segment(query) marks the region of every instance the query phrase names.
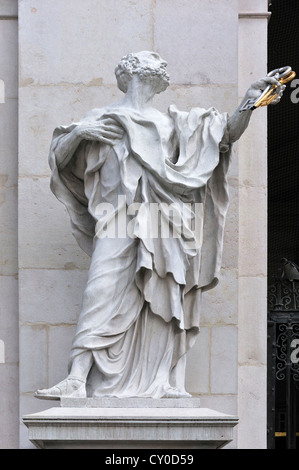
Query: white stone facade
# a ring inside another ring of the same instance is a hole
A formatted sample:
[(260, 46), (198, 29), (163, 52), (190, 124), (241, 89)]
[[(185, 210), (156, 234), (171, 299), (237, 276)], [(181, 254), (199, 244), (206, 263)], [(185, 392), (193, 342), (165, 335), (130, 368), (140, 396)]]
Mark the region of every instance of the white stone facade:
[[(90, 260), (80, 249), (71, 235), (69, 218), (62, 204), (56, 200), (49, 188), (48, 152), (53, 130), (58, 124), (68, 124), (79, 119), (90, 109), (108, 104), (121, 96), (114, 78), (114, 66), (126, 53), (142, 50), (156, 50), (167, 60), (172, 85), (154, 100), (156, 107), (164, 112), (172, 102), (181, 110), (214, 106), (222, 112), (233, 112), (250, 83), (267, 73), (267, 0), (126, 0), (59, 0), (4, 0), (0, 6), (0, 118), (1, 122), (0, 157), (1, 245), (0, 268), (1, 313), (0, 320), (0, 372), (1, 402), (0, 448), (32, 448), (24, 425), (18, 430), (20, 416), (49, 408), (49, 402), (34, 399), (34, 390), (52, 385), (65, 377), (68, 357)], [(217, 288), (204, 295), (200, 337), (193, 350), (188, 353), (186, 385), (189, 392), (201, 398), (201, 406), (240, 417), (231, 448), (266, 448), (266, 242), (267, 160), (266, 109), (259, 109), (253, 115), (249, 128), (235, 147), (229, 177), (231, 200), (226, 227), (221, 281)]]

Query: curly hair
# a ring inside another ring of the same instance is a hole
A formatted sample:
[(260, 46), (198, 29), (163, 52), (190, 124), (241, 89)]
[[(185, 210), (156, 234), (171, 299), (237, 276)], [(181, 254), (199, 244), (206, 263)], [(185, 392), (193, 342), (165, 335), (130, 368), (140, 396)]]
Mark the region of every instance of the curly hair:
[(157, 77), (161, 78), (167, 81), (169, 77), (164, 67), (158, 66), (160, 67), (144, 66), (140, 65), (140, 61), (136, 54), (130, 53), (123, 57), (115, 69), (115, 73), (119, 89), (125, 93), (127, 92), (129, 82), (134, 74), (137, 74), (140, 79), (154, 79)]

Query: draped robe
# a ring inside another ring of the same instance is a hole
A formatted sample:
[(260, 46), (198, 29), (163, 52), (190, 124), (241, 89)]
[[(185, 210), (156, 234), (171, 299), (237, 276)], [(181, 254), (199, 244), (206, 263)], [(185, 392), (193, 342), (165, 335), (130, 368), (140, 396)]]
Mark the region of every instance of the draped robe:
[[(88, 378), (87, 389), (90, 396), (127, 396), (163, 397), (171, 387), (179, 387), (175, 371), (179, 361), (193, 344), (199, 332), (201, 292), (217, 285), (221, 261), (224, 225), (228, 204), (227, 172), (230, 158), (230, 146), (227, 136), (227, 114), (221, 114), (214, 108), (207, 109), (194, 108), (189, 112), (182, 112), (170, 105), (167, 115), (168, 119), (162, 126), (159, 120), (145, 118), (135, 110), (123, 108), (108, 108), (96, 110), (91, 118), (112, 117), (125, 129), (125, 135), (112, 146), (98, 141), (82, 140), (67, 165), (57, 165), (56, 152), (62, 141), (78, 124), (57, 127), (54, 132), (49, 158), (52, 173), (51, 188), (55, 195), (66, 207), (70, 216), (72, 231), (79, 245), (91, 258), (88, 280), (70, 356), (69, 367), (77, 356), (88, 350), (92, 352), (94, 363)], [(171, 227), (170, 236), (152, 236), (142, 228), (151, 221), (150, 207), (154, 202), (161, 210), (161, 221)], [(111, 235), (116, 226), (122, 228), (124, 223), (130, 227), (130, 233)], [(165, 208), (171, 205), (177, 209), (179, 223)], [(184, 228), (178, 237), (179, 225)], [(190, 225), (190, 218), (197, 223)]]

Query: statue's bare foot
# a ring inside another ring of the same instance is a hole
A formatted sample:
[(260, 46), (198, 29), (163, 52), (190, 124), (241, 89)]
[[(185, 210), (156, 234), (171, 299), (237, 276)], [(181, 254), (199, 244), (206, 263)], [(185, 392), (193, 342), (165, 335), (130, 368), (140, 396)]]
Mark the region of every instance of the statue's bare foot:
[(181, 390), (177, 388), (173, 387), (172, 387), (170, 388), (169, 388), (163, 397), (164, 398), (189, 398), (193, 396), (184, 390)]
[(37, 398), (46, 399), (59, 399), (63, 397), (82, 398), (86, 398), (86, 394), (85, 381), (76, 377), (68, 376), (67, 378), (56, 385), (48, 389), (42, 389), (36, 391), (34, 396)]

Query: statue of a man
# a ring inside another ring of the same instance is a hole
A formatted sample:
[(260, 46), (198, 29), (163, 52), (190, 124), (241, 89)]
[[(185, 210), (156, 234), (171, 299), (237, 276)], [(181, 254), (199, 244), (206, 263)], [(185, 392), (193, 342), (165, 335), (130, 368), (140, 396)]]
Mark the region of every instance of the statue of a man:
[[(115, 69), (118, 87), (126, 94), (121, 101), (104, 108), (91, 110), (80, 122), (66, 127), (58, 127), (54, 132), (49, 158), (52, 171), (51, 188), (59, 200), (64, 203), (70, 215), (73, 233), (82, 249), (91, 256), (89, 275), (69, 361), (69, 374), (66, 379), (49, 389), (38, 390), (35, 395), (40, 398), (83, 397), (184, 397), (190, 395), (184, 390), (186, 353), (194, 343), (199, 332), (201, 292), (216, 286), (221, 265), (223, 231), (228, 203), (227, 173), (232, 145), (242, 134), (247, 127), (252, 111), (239, 111), (248, 98), (258, 97), (269, 83), (278, 85), (278, 103), (284, 89), (274, 77), (267, 77), (256, 82), (249, 88), (243, 101), (233, 115), (221, 114), (214, 108), (207, 109), (195, 108), (188, 112), (181, 112), (172, 105), (165, 114), (152, 107), (154, 95), (166, 90), (170, 80), (166, 70), (167, 63), (156, 53), (144, 51), (123, 58)], [(167, 225), (169, 229), (167, 237), (160, 234)]]

